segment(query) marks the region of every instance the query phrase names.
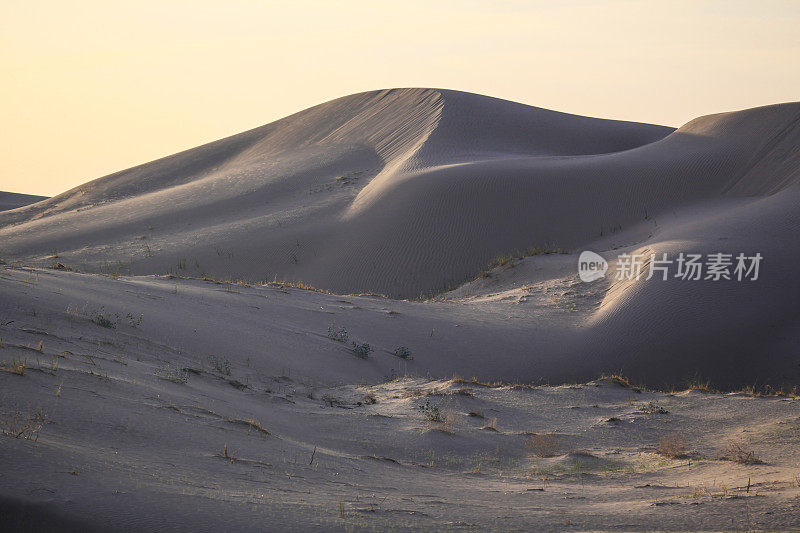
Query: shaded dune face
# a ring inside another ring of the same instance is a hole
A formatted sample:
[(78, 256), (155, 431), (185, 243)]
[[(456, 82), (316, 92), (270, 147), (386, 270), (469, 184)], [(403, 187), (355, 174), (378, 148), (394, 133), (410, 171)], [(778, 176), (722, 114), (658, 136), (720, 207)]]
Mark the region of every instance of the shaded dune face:
[[(570, 115), (468, 93), (429, 89), (395, 89), (358, 94), (334, 100), (244, 133), (90, 182), (53, 198), (0, 213), (0, 258), (25, 264), (50, 266), (54, 248), (63, 264), (82, 271), (207, 276), (222, 279), (301, 282), (337, 293), (378, 293), (403, 300), (441, 292), (473, 280), (496, 256), (530, 248), (570, 250), (569, 263), (585, 248), (600, 252), (612, 262), (617, 249), (640, 253), (761, 253), (765, 259), (758, 283), (616, 280), (610, 275), (590, 286), (577, 282), (576, 268), (566, 263), (551, 271), (545, 258), (532, 258), (532, 268), (493, 273), (492, 284), (466, 283), (458, 293), (477, 297), (515, 287), (533, 286), (523, 297), (511, 290), (503, 305), (488, 304), (484, 312), (520, 318), (516, 323), (475, 321), (471, 326), (485, 342), (467, 335), (455, 361), (440, 346), (435, 374), (447, 369), (506, 379), (592, 379), (598, 372), (622, 370), (651, 384), (675, 383), (695, 372), (727, 385), (752, 384), (752, 376), (780, 384), (799, 379), (792, 349), (800, 339), (797, 278), (800, 183), (800, 103), (782, 104), (698, 118), (678, 129)], [(487, 370), (483, 357), (499, 343), (510, 356)], [(565, 287), (561, 301), (553, 300), (552, 289)], [(534, 302), (533, 312), (517, 303)]]
[(25, 206), (46, 200), (46, 197), (33, 195), (22, 194), (18, 193), (0, 192), (0, 211), (6, 211), (19, 208)]

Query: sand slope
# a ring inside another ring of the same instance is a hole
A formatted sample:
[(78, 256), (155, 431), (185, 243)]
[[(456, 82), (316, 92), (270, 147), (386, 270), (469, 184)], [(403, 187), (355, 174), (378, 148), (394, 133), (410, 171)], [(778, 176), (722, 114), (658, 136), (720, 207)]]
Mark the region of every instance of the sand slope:
[(358, 94), (317, 106), (267, 126), (98, 180), (28, 208), (0, 215), (3, 256), (33, 262), (56, 247), (64, 259), (87, 271), (110, 270), (143, 274), (171, 271), (251, 280), (286, 279), (341, 292), (370, 291), (407, 298), (437, 291), (475, 276), (497, 254), (531, 246), (576, 249), (615, 229), (626, 228), (681, 205), (723, 195), (757, 195), (773, 193), (796, 181), (798, 104), (788, 104), (701, 118), (674, 132), (666, 128), (577, 117), (485, 97), (450, 91), (404, 89)]
[[(369, 329), (372, 342), (391, 352), (393, 342), (413, 344), (426, 352), (424, 371), (439, 376), (457, 373), (485, 378), (541, 381), (593, 378), (600, 372), (621, 370), (650, 385), (671, 385), (698, 374), (720, 386), (797, 384), (800, 373), (792, 348), (800, 338), (800, 319), (796, 306), (800, 285), (793, 271), (800, 258), (797, 243), (800, 164), (800, 104), (783, 104), (699, 118), (674, 131), (664, 127), (578, 117), (467, 93), (427, 89), (402, 89), (353, 95), (323, 104), (254, 130), (85, 184), (52, 199), (0, 214), (0, 256), (8, 262), (48, 266), (57, 262), (85, 272), (164, 274), (224, 279), (301, 281), (337, 293), (375, 292), (402, 299), (437, 293), (475, 278), (496, 255), (531, 247), (569, 249), (567, 256), (535, 256), (513, 270), (505, 266), (452, 294), (441, 308), (400, 302), (409, 318), (401, 339), (378, 323)], [(597, 250), (613, 261), (616, 253), (761, 253), (765, 258), (758, 282), (660, 280), (619, 282), (612, 278), (584, 285), (576, 277), (577, 254), (583, 249)], [(432, 329), (447, 333), (431, 345), (426, 337)], [(268, 358), (281, 361), (288, 355), (277, 346)], [(313, 364), (302, 363), (297, 370), (311, 376)], [(313, 331), (323, 334), (327, 324), (313, 323)], [(280, 304), (269, 313), (287, 314)], [(203, 352), (207, 339), (192, 346)], [(352, 320), (355, 329), (369, 322)]]
[[(420, 89), (370, 92), (338, 99), (249, 132), (88, 183), (38, 205), (0, 217), (3, 256), (33, 261), (57, 247), (63, 260), (90, 271), (113, 268), (135, 273), (162, 273), (173, 270), (252, 280), (289, 279), (337, 291), (373, 291), (405, 297), (438, 290), (477, 272), (492, 257), (510, 246), (525, 247), (557, 236), (533, 227), (501, 239), (519, 208), (506, 203), (510, 194), (535, 205), (539, 190), (516, 191), (513, 174), (493, 198), (469, 197), (493, 186), (522, 157), (551, 158), (621, 151), (657, 140), (671, 131), (667, 128), (578, 117), (466, 93)], [(490, 174), (476, 181), (466, 176), (455, 192), (449, 178), (436, 175), (451, 165), (490, 160)], [(530, 226), (531, 220), (520, 219), (517, 224)], [(472, 234), (477, 224), (485, 228), (478, 234)], [(494, 222), (488, 214), (502, 214)]]
[[(0, 280), (0, 360), (5, 366), (13, 359), (26, 361), (24, 376), (0, 370), (0, 516), (4, 529), (15, 531), (191, 531), (466, 530), (529, 531), (533, 529), (640, 530), (798, 529), (800, 522), (798, 398), (759, 398), (688, 391), (671, 394), (642, 391), (605, 381), (569, 386), (531, 386), (395, 376), (469, 368), (508, 373), (513, 330), (485, 308), (465, 302), (421, 305), (364, 297), (340, 297), (277, 287), (242, 287), (179, 279), (118, 279), (64, 272), (5, 269)], [(352, 340), (372, 342), (377, 350), (365, 361), (354, 356), (345, 345), (325, 337), (329, 321), (348, 326)], [(685, 437), (687, 457), (667, 458), (655, 452), (660, 440), (677, 434)], [(764, 462), (742, 465), (724, 457), (733, 442)], [(407, 343), (415, 359), (406, 362), (388, 353), (398, 343)], [(108, 312), (114, 328), (95, 322), (98, 312)], [(487, 351), (477, 358), (465, 338)]]
[(48, 197), (23, 194), (18, 193), (0, 192), (0, 211), (4, 211), (14, 209), (45, 200)]

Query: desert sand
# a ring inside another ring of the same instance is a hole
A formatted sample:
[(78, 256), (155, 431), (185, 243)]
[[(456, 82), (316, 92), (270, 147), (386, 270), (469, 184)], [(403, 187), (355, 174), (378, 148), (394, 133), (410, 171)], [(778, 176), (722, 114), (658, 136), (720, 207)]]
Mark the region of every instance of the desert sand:
[[(241, 134), (95, 180), (49, 199), (0, 194), (0, 401), (0, 517), (17, 530), (456, 530), (800, 529), (800, 400), (798, 243), (800, 183), (800, 104), (790, 103), (701, 117), (677, 129), (570, 115), (455, 90), (395, 89), (346, 96)], [(615, 279), (618, 254), (683, 253), (759, 253), (763, 258), (758, 280)], [(609, 276), (587, 284), (578, 279), (578, 255), (587, 249), (609, 260)]]
[(13, 209), (35, 203), (46, 199), (48, 197), (23, 194), (18, 193), (0, 192), (0, 211), (4, 211)]

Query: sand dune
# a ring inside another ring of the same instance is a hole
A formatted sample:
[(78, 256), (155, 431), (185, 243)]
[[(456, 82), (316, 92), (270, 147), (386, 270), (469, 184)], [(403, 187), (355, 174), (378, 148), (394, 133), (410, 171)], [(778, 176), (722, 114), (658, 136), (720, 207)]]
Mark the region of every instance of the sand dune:
[[(466, 198), (478, 188), (490, 188), (521, 157), (568, 156), (614, 152), (655, 141), (670, 132), (667, 128), (578, 117), (465, 93), (416, 89), (363, 93), (324, 104), (252, 131), (92, 182), (47, 201), (0, 217), (4, 256), (32, 261), (54, 248), (88, 272), (114, 266), (135, 274), (164, 273), (185, 263), (188, 271), (256, 281), (276, 278), (303, 282), (336, 291), (373, 291), (407, 297), (438, 290), (477, 273), (493, 257), (509, 248), (530, 246), (559, 236), (532, 226), (503, 238), (510, 224), (507, 216), (482, 221), (483, 234), (471, 235), (480, 215), (496, 213), (516, 216), (517, 206), (504, 204), (510, 194), (534, 206), (541, 189), (517, 190), (513, 175), (494, 197), (476, 203)], [(436, 177), (449, 165), (482, 162), (489, 174), (476, 180), (466, 177), (453, 194), (449, 177)], [(517, 224), (530, 226), (531, 220), (520, 219)], [(464, 240), (474, 243), (463, 249)]]
[(48, 197), (31, 195), (16, 193), (0, 192), (0, 211), (10, 210), (42, 201)]
[[(791, 274), (798, 259), (796, 206), (800, 187), (800, 104), (784, 104), (699, 118), (678, 129), (574, 116), (467, 93), (426, 89), (401, 89), (346, 96), (245, 133), (94, 181), (50, 199), (0, 214), (1, 255), (7, 262), (48, 266), (56, 262), (86, 272), (181, 275), (250, 281), (298, 281), (337, 293), (375, 292), (398, 298), (435, 294), (473, 279), (499, 254), (528, 249), (564, 249), (567, 268), (554, 271), (538, 257), (530, 259), (538, 281), (500, 268), (491, 280), (497, 284), (510, 275), (529, 301), (538, 300), (536, 315), (525, 309), (480, 309), (462, 348), (440, 346), (424, 370), (439, 375), (454, 371), (491, 379), (589, 379), (603, 370), (622, 369), (647, 383), (665, 385), (699, 373), (729, 387), (751, 382), (792, 383), (799, 371), (786, 353), (798, 338), (798, 279)], [(762, 253), (766, 258), (761, 278), (756, 283), (667, 281), (599, 282), (589, 288), (575, 280), (576, 253), (588, 248), (612, 257), (618, 252)], [(543, 282), (573, 285), (572, 294), (588, 294), (568, 319), (540, 293)], [(479, 334), (478, 315), (494, 312), (490, 328), (506, 327), (504, 360), (490, 366), (470, 361), (497, 346), (497, 335)], [(490, 284), (471, 284), (473, 295), (500, 291)], [(515, 324), (501, 324), (509, 315), (519, 317)]]
[(615, 229), (631, 227), (670, 209), (712, 197), (774, 193), (796, 182), (798, 104), (788, 104), (698, 119), (674, 132), (662, 127), (576, 117), (489, 98), (450, 91), (407, 89), (359, 94), (324, 104), (255, 130), (100, 179), (36, 205), (0, 215), (3, 256), (33, 263), (56, 247), (62, 257), (86, 271), (116, 270), (136, 274), (175, 272), (256, 281), (274, 279), (296, 281), (339, 292), (373, 291), (400, 298), (434, 293), (475, 276), (496, 255), (531, 246), (576, 249)]
[[(0, 438), (8, 453), (0, 454), (0, 523), (21, 531), (240, 530), (410, 530), (653, 529), (794, 529), (798, 528), (797, 418), (800, 265), (800, 104), (784, 104), (702, 117), (678, 128), (579, 117), (472, 94), (432, 89), (397, 89), (346, 96), (250, 131), (84, 184), (50, 199), (0, 194), (0, 290)], [(758, 280), (617, 279), (618, 254), (762, 254)], [(578, 256), (583, 249), (598, 252), (610, 262), (606, 278), (587, 283), (578, 277)], [(705, 393), (696, 389), (768, 386), (795, 392), (782, 397)], [(659, 452), (664, 438), (686, 443), (682, 454)], [(655, 392), (597, 376), (619, 372)], [(750, 451), (763, 462), (737, 459), (729, 449)]]

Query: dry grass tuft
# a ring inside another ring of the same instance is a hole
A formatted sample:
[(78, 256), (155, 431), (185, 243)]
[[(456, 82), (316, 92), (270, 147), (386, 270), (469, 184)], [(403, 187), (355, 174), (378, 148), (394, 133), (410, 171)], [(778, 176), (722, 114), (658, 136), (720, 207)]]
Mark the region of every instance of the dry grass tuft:
[(631, 386), (629, 380), (625, 377), (620, 374), (602, 374), (598, 381), (604, 381), (612, 383), (625, 388), (630, 388)]
[(38, 440), (38, 433), (47, 421), (47, 418), (40, 406), (35, 412), (28, 414), (24, 414), (19, 411), (0, 416), (0, 431), (3, 435), (35, 441)]
[(509, 255), (501, 255), (495, 258), (490, 264), (490, 268), (495, 268), (499, 267), (508, 266), (508, 268), (512, 268), (515, 266), (514, 259), (513, 255), (507, 254)]
[(497, 432), (498, 431), (497, 426), (497, 417), (490, 419), (487, 424), (483, 427), (480, 429), (485, 430)]
[(710, 381), (701, 379), (698, 375), (693, 378), (686, 380), (687, 390), (692, 391), (698, 391), (706, 393), (715, 393), (720, 392), (712, 387)]
[(433, 429), (449, 434), (454, 434), (456, 431), (456, 414), (449, 410), (445, 410), (442, 421), (435, 425)]
[(502, 382), (496, 382), (492, 383), (488, 382), (483, 382), (479, 381), (475, 375), (469, 381), (456, 375), (447, 382), (445, 382), (445, 385), (449, 384), (458, 385), (469, 385), (492, 388), (502, 386)]
[(671, 459), (686, 457), (688, 450), (688, 441), (685, 435), (676, 433), (664, 437), (660, 439), (656, 447), (656, 453)]
[(736, 441), (729, 444), (725, 451), (720, 457), (720, 459), (727, 460), (741, 464), (751, 465), (754, 464), (762, 464), (763, 462), (755, 453), (753, 450), (747, 449), (744, 443)]
[(263, 286), (268, 286), (280, 289), (292, 288), (314, 292), (326, 294), (334, 294), (329, 291), (324, 289), (320, 289), (301, 281), (289, 282), (291, 281), (280, 281), (280, 282), (275, 279), (273, 281), (264, 283)]
[(260, 422), (252, 418), (251, 418), (244, 421), (244, 423), (250, 428), (257, 431), (270, 436), (270, 432), (265, 428), (263, 426)]
[(561, 450), (561, 446), (557, 437), (554, 433), (547, 433), (545, 434), (532, 434), (526, 445), (527, 447), (535, 456), (544, 458), (558, 456)]
[(2, 370), (16, 375), (23, 376), (25, 375), (27, 359), (19, 359), (12, 357), (11, 362), (3, 365)]
[(754, 397), (789, 397), (793, 398), (800, 397), (800, 386), (795, 385), (790, 388), (785, 385), (777, 389), (769, 385), (765, 385), (762, 387), (757, 389), (753, 386), (748, 386), (741, 389), (738, 393)]

